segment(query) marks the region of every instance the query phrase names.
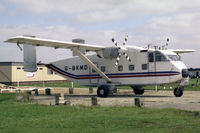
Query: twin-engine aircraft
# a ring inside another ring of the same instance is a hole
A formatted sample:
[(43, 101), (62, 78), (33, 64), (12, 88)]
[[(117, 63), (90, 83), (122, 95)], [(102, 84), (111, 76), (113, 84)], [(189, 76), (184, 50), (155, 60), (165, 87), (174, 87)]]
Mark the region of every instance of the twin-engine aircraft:
[[(77, 56), (72, 57), (67, 59), (57, 61), (46, 65), (50, 69), (54, 71), (69, 80), (75, 83), (86, 86), (98, 87), (97, 92), (98, 97), (106, 97), (112, 94), (117, 86), (130, 86), (133, 90), (136, 95), (142, 95), (144, 92), (144, 86), (149, 85), (160, 85), (172, 83), (178, 83), (178, 87), (174, 89), (174, 94), (176, 97), (180, 97), (183, 95), (183, 91), (184, 85), (187, 85), (189, 81), (189, 74), (186, 65), (182, 62), (180, 58), (180, 54), (185, 53), (194, 52), (194, 50), (167, 50), (167, 46), (169, 42), (168, 38), (166, 44), (161, 47), (157, 47), (153, 48), (150, 47), (144, 48), (132, 45), (130, 46), (126, 45), (128, 37), (127, 35), (124, 40), (123, 45), (118, 45), (118, 44), (113, 37), (111, 42), (115, 43), (113, 47), (98, 46), (94, 45), (77, 43), (71, 42), (60, 41), (45, 39), (38, 38), (34, 36), (17, 36), (4, 41), (10, 43), (16, 43), (20, 49), (22, 49), (19, 44), (23, 44), (24, 58), (24, 70), (29, 72), (33, 72), (37, 71), (36, 54), (36, 50), (35, 46), (43, 46), (57, 48), (69, 49), (74, 52)], [(90, 50), (96, 53), (92, 55), (85, 55), (84, 52), (89, 52)]]

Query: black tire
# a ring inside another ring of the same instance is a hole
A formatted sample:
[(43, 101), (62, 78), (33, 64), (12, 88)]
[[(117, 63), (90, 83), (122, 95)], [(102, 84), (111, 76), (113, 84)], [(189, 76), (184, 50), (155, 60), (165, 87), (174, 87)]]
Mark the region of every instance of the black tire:
[(179, 88), (175, 88), (174, 91), (174, 95), (177, 97), (181, 97), (183, 94), (183, 88), (181, 87), (177, 87)]
[(98, 97), (107, 97), (109, 93), (108, 88), (107, 90), (106, 86), (102, 85), (98, 87), (97, 93)]
[(144, 93), (144, 89), (143, 88), (141, 89), (135, 89), (137, 88), (133, 89), (134, 93), (137, 95), (142, 95)]

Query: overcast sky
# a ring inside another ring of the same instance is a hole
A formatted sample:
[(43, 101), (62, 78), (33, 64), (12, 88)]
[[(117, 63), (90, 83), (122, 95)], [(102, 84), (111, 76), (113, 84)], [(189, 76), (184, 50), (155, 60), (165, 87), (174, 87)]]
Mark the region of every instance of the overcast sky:
[[(200, 59), (199, 61), (200, 53), (199, 51), (200, 47), (200, 0), (120, 0), (0, 0), (0, 61), (22, 61), (23, 57), (23, 53), (19, 50), (15, 44), (5, 44), (4, 41), (13, 36), (28, 34), (43, 38), (61, 40), (66, 41), (70, 41), (75, 38), (84, 38), (87, 43), (96, 45), (113, 46), (111, 39), (113, 36), (117, 41), (122, 43), (126, 34), (129, 35), (128, 45), (147, 46), (148, 44), (159, 45), (164, 45), (168, 36), (170, 40), (169, 48), (190, 49), (195, 49), (196, 53), (185, 54), (181, 57), (188, 67), (200, 67)], [(38, 57), (38, 61), (49, 62), (64, 58), (68, 58), (72, 53), (68, 50), (47, 48), (41, 47), (43, 48), (37, 48)]]

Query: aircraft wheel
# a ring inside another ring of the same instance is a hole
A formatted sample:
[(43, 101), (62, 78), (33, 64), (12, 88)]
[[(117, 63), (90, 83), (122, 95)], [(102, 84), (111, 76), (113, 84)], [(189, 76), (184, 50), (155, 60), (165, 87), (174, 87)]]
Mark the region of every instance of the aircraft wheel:
[(109, 93), (109, 91), (107, 87), (103, 85), (102, 85), (98, 87), (97, 94), (99, 97), (107, 97)]
[(183, 87), (178, 87), (174, 89), (174, 95), (177, 97), (181, 97), (183, 94)]
[(141, 89), (135, 89), (137, 88), (133, 89), (135, 94), (138, 95), (142, 95), (144, 93), (144, 89), (143, 88)]

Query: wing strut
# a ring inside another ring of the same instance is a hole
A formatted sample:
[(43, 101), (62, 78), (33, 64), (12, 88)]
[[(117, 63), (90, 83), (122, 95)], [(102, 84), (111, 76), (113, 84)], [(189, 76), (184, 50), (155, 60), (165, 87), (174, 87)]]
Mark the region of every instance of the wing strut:
[(89, 66), (93, 69), (102, 77), (108, 82), (112, 82), (110, 78), (109, 78), (101, 71), (97, 68), (95, 64), (94, 64), (84, 55), (79, 51), (77, 47), (73, 47), (75, 48), (72, 48), (72, 51), (76, 54), (84, 61), (87, 63), (88, 63)]

